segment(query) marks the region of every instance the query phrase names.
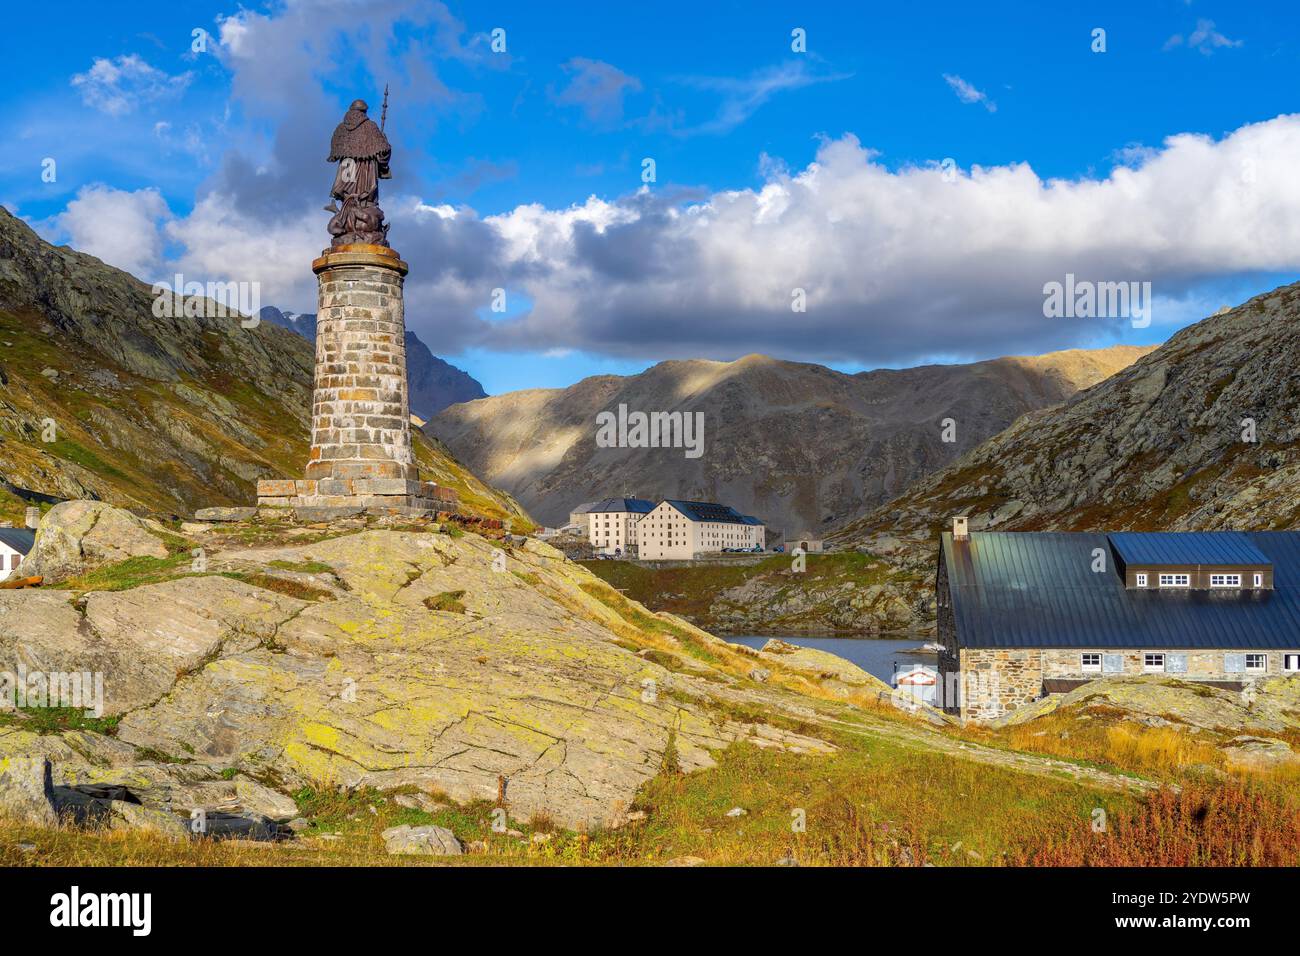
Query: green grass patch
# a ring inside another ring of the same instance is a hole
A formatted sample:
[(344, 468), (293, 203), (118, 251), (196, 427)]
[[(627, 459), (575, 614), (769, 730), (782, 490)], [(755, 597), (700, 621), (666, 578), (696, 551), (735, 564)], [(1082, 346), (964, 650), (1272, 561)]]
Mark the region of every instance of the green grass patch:
[(872, 555), (853, 551), (806, 555), (804, 571), (794, 572), (791, 555), (773, 555), (753, 564), (701, 564), (652, 568), (628, 561), (591, 561), (579, 562), (601, 580), (654, 611), (668, 611), (708, 629), (715, 628), (714, 610), (723, 592), (757, 581), (770, 596), (769, 601), (774, 607), (796, 598), (806, 610), (800, 614), (801, 624), (820, 615), (830, 621), (839, 616), (832, 606), (823, 607), (818, 594), (836, 595), (840, 584), (858, 588), (889, 584), (910, 586), (916, 577)]
[(331, 592), (296, 580), (255, 572), (223, 572), (221, 576), (237, 580), (250, 585), (305, 601), (333, 600), (334, 596)]
[(174, 553), (165, 558), (142, 556), (107, 565), (68, 579), (53, 586), (58, 589), (81, 592), (100, 591), (118, 591), (175, 579), (184, 576), (190, 571), (192, 559), (188, 553)]
[(466, 607), (460, 599), (466, 594), (464, 590), (442, 592), (434, 596), (426, 597), (423, 602), (428, 610), (462, 614), (466, 613)]
[(0, 726), (12, 726), (41, 735), (57, 734), (68, 730), (83, 730), (111, 736), (115, 733), (122, 716), (100, 717), (87, 716), (84, 708), (27, 706), (0, 713)]
[(268, 563), (268, 566), (277, 569), (312, 574), (333, 573), (332, 566), (319, 561), (311, 560), (297, 561), (275, 560)]

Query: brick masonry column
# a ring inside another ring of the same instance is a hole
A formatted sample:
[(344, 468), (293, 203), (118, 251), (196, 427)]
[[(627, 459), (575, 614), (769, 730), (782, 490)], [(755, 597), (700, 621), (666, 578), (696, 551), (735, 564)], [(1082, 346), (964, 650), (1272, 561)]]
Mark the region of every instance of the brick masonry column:
[(354, 243), (325, 251), (312, 264), (319, 281), (314, 386), (311, 415), (311, 445), (304, 479), (262, 479), (257, 482), (258, 507), (295, 509), (300, 516), (318, 518), (359, 511), (414, 514), (459, 510), (456, 490), (420, 480), (412, 448), (405, 347), (403, 284), (408, 267), (390, 247)]
[(309, 479), (392, 479), (415, 481), (419, 479), (412, 454), (404, 334), (403, 283), (408, 267), (393, 250), (382, 246), (355, 244), (328, 251), (312, 263), (318, 279), (318, 302), (315, 376), (312, 409), (312, 442), (305, 477)]

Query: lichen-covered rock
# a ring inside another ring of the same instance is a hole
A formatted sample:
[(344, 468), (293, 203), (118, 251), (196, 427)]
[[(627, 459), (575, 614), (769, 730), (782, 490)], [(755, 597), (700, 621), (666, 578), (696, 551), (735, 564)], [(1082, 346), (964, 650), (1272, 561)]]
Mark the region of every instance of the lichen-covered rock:
[(190, 829), (186, 822), (172, 814), (164, 811), (125, 801), (115, 800), (110, 803), (109, 816), (109, 826), (116, 830), (128, 830), (153, 832), (174, 840), (185, 840), (190, 838)]
[(218, 575), (194, 576), (122, 591), (91, 592), (76, 606), (71, 592), (25, 590), (0, 592), (0, 656), (23, 661), (30, 670), (98, 675), (103, 692), (103, 715), (111, 716), (155, 702), (172, 688), (178, 677), (219, 655), (223, 648), (248, 648), (273, 639), (278, 625), (306, 605), (302, 601)]
[(1240, 767), (1251, 768), (1271, 768), (1279, 766), (1300, 763), (1300, 756), (1284, 740), (1243, 735), (1232, 739), (1223, 750), (1230, 763)]
[(196, 510), (193, 517), (198, 521), (234, 522), (247, 520), (255, 516), (257, 512), (257, 507), (209, 507)]
[(1217, 688), (1191, 680), (1182, 680), (1163, 675), (1137, 675), (1101, 679), (1087, 683), (1067, 693), (1050, 695), (991, 723), (996, 727), (1022, 724), (1060, 709), (1102, 706), (1114, 711), (1122, 711), (1131, 719), (1153, 726), (1171, 725), (1183, 729), (1195, 729), (1231, 735), (1252, 729), (1277, 733), (1300, 729), (1300, 676), (1276, 676), (1250, 684), (1242, 691)]
[(404, 825), (384, 830), (381, 835), (388, 853), (396, 855), (463, 855), (463, 847), (452, 831), (446, 828), (432, 825), (418, 826)]
[(57, 817), (52, 800), (53, 795), (49, 760), (42, 756), (29, 757), (13, 756), (0, 758), (0, 813), (12, 818), (48, 826), (57, 823)]
[[(0, 612), (9, 607), (0, 647), (36, 654), (66, 670), (90, 667), (104, 672), (106, 713), (124, 713), (111, 747), (93, 748), (60, 736), (12, 738), (13, 748), (43, 747), (67, 784), (120, 784), (148, 806), (184, 815), (196, 807), (290, 819), (298, 814), (286, 797), (278, 807), (244, 783), (224, 791), (216, 775), (231, 768), (291, 790), (305, 786), (412, 787), (462, 800), (496, 799), (503, 779), (511, 819), (525, 821), (540, 811), (563, 825), (599, 825), (621, 817), (640, 786), (659, 771), (671, 746), (678, 766), (687, 771), (713, 765), (712, 752), (738, 740), (809, 755), (833, 750), (825, 742), (758, 723), (727, 720), (716, 700), (752, 705), (755, 694), (775, 694), (754, 685), (733, 689), (706, 665), (681, 652), (681, 670), (670, 670), (625, 645), (646, 635), (634, 620), (609, 606), (618, 597), (556, 551), (532, 539), (505, 552), (477, 535), (368, 531), (304, 545), (210, 554), (209, 573), (122, 591), (89, 593), (77, 607), (56, 592), (0, 592)], [(334, 574), (314, 575), (331, 599), (304, 601), (220, 575), (224, 571), (282, 575), (272, 564), (326, 563)], [(670, 628), (703, 644), (728, 645), (679, 621), (662, 617), (656, 641)], [(182, 758), (179, 764), (132, 763), (133, 748)], [(446, 592), (457, 592), (462, 610), (430, 610)], [(47, 617), (24, 613), (24, 599)]]
[(848, 684), (865, 686), (875, 690), (891, 690), (887, 684), (846, 659), (829, 652), (796, 645), (777, 639), (769, 639), (760, 651), (763, 656), (769, 655), (787, 666), (806, 671), (816, 676), (830, 676)]
[(23, 560), (20, 571), (24, 575), (41, 575), (48, 581), (56, 581), (103, 565), (136, 557), (166, 558), (169, 552), (159, 534), (163, 530), (157, 523), (140, 518), (127, 511), (99, 501), (75, 500), (60, 503), (50, 510), (41, 521), (32, 550)]

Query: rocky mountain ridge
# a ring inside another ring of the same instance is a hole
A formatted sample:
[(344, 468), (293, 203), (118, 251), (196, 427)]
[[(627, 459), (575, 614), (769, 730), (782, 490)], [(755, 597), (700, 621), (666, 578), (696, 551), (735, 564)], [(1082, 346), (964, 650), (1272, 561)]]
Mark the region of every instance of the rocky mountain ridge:
[(1156, 350), (1060, 406), (1028, 414), (945, 469), (923, 479), (899, 497), (844, 529), (836, 539), (846, 545), (929, 554), (939, 532), (955, 514), (968, 515), (973, 530), (1262, 530), (1294, 528), (1300, 517), (1300, 296), (1300, 284), (1286, 285), (1180, 330)]
[[(667, 361), (634, 376), (595, 376), (564, 389), (536, 389), (510, 393), (449, 407), (424, 426), (487, 481), (512, 492), (543, 524), (562, 524), (574, 504), (614, 494), (718, 500), (765, 519), (769, 527), (793, 534), (826, 531), (897, 495), (916, 479), (946, 465), (1026, 412), (1055, 404), (1127, 366), (1146, 349), (1116, 348), (997, 359), (968, 365), (936, 366), (846, 374), (820, 366), (751, 355), (733, 362)], [(691, 459), (682, 448), (597, 447), (595, 415), (622, 405), (633, 411), (703, 414), (704, 454)], [(944, 419), (953, 418), (952, 441), (944, 441)]]
[[(418, 418), (427, 419), (450, 405), (486, 397), (486, 393), (479, 382), (467, 373), (433, 354), (427, 345), (413, 332), (407, 329), (405, 338), (410, 409)], [(264, 306), (258, 314), (263, 320), (292, 330), (314, 344), (316, 331), (316, 315), (312, 313), (294, 313), (284, 312), (272, 306)]]
[[(147, 512), (184, 515), (204, 506), (253, 503), (256, 478), (298, 476), (307, 459), (314, 350), (302, 337), (266, 321), (249, 328), (237, 316), (208, 317), (217, 310), (209, 299), (196, 315), (155, 315), (155, 297), (147, 284), (88, 255), (46, 243), (25, 223), (0, 207), (0, 480), (0, 519), (19, 522), (33, 492), (57, 498), (95, 498)], [(433, 442), (416, 439), (416, 455), (428, 478), (456, 488), (468, 510), (527, 523), (514, 500), (487, 487)]]

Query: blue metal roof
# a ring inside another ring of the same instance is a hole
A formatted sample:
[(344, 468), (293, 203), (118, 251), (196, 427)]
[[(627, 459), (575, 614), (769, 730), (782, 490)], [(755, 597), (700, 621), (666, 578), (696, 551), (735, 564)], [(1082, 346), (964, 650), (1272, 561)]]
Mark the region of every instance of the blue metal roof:
[(1111, 533), (1108, 537), (1116, 552), (1126, 564), (1143, 565), (1233, 565), (1254, 566), (1271, 564), (1270, 560), (1253, 544), (1246, 533), (1225, 531), (1221, 532), (1131, 532)]
[(34, 544), (35, 531), (24, 528), (0, 528), (0, 541), (24, 556), (29, 553)]
[[(1197, 534), (1240, 536), (1248, 548), (1274, 567), (1273, 590), (1127, 589), (1113, 561), (1107, 560), (1104, 572), (1093, 572), (1094, 550), (1110, 555), (1108, 536), (1100, 533), (976, 532), (957, 542), (946, 532), (942, 537), (942, 558), (946, 567), (959, 647), (1037, 648), (1300, 649), (1300, 532), (1214, 533)], [(1239, 547), (1231, 541), (1215, 547)]]
[(741, 519), (745, 524), (758, 526), (763, 524), (762, 520), (750, 515), (742, 515)]
[(643, 514), (648, 513), (655, 507), (655, 503), (642, 499), (617, 497), (604, 499), (590, 504), (587, 508), (587, 513), (606, 513), (627, 512)]
[(743, 517), (732, 507), (713, 502), (693, 501), (666, 499), (666, 501), (684, 515), (693, 520), (705, 522), (732, 523), (744, 523)]

